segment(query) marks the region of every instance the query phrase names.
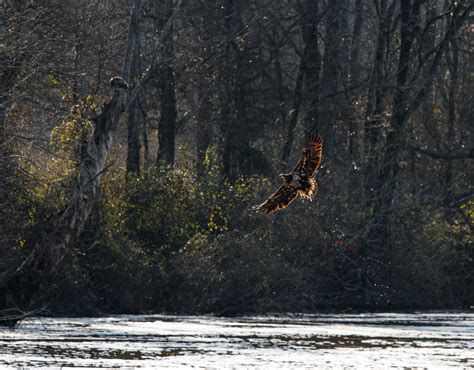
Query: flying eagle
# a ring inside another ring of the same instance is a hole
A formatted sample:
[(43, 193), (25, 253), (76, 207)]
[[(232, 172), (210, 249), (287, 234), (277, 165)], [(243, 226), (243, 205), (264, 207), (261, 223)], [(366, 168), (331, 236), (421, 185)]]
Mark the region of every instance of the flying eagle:
[(297, 165), (293, 171), (287, 174), (280, 174), (279, 176), (284, 182), (277, 191), (263, 203), (256, 208), (256, 210), (266, 214), (285, 208), (298, 196), (304, 200), (311, 200), (318, 190), (318, 186), (314, 176), (319, 166), (322, 156), (322, 149), (323, 139), (320, 134), (309, 134), (308, 141), (306, 146)]

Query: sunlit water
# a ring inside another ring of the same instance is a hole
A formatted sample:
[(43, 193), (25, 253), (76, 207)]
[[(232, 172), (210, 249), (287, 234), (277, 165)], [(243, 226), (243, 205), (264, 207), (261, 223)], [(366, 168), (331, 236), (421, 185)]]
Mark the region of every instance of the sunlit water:
[(268, 369), (287, 368), (374, 368), (381, 369), (389, 367), (426, 368), (474, 368), (474, 313), (420, 313), (413, 314), (287, 315), (232, 318), (218, 318), (210, 316), (119, 316), (100, 318), (42, 318), (25, 321), (16, 330), (0, 329), (0, 368), (11, 367), (32, 367), (39, 366), (53, 368), (66, 367), (191, 368), (245, 368), (254, 367)]

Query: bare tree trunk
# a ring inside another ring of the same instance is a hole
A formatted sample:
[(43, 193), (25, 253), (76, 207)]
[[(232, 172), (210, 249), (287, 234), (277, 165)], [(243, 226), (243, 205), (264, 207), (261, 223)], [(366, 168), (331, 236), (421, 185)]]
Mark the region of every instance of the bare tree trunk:
[(364, 137), (365, 157), (367, 162), (365, 168), (365, 176), (364, 197), (366, 204), (370, 210), (373, 205), (375, 195), (377, 166), (379, 162), (379, 158), (377, 144), (381, 141), (385, 118), (383, 114), (385, 105), (384, 86), (383, 84), (385, 79), (384, 65), (388, 63), (386, 50), (389, 48), (387, 41), (391, 32), (390, 27), (395, 8), (396, 0), (387, 6), (387, 0), (383, 0), (378, 3), (376, 8), (378, 19), (378, 31), (375, 55), (369, 84), (366, 114), (366, 120), (364, 124)]
[(223, 20), (225, 32), (224, 62), (220, 70), (221, 87), (220, 92), (221, 99), (220, 103), (221, 107), (220, 112), (220, 123), (222, 155), (222, 169), (224, 178), (232, 178), (235, 172), (234, 167), (234, 161), (233, 156), (235, 156), (233, 145), (233, 137), (232, 127), (235, 121), (234, 115), (235, 111), (233, 99), (232, 89), (235, 89), (235, 64), (237, 60), (237, 48), (235, 44), (236, 12), (235, 0), (225, 0), (222, 8), (224, 17)]
[[(447, 143), (451, 146), (455, 139), (456, 102), (455, 104), (456, 96), (456, 91), (458, 87), (458, 65), (459, 61), (458, 50), (455, 39), (451, 40), (451, 48), (447, 53), (449, 72), (450, 70), (450, 77), (447, 100), (448, 109), (447, 130), (447, 137), (446, 135)], [(452, 175), (453, 169), (452, 160), (447, 160), (445, 168), (444, 179), (444, 183), (446, 191), (444, 202), (447, 206), (452, 202), (452, 196), (453, 174)]]
[[(352, 37), (350, 47), (350, 59), (348, 64), (349, 68), (349, 82), (351, 86), (358, 85), (360, 84), (360, 56), (361, 38), (363, 22), (362, 0), (356, 0), (354, 5), (355, 11), (354, 25), (352, 32)], [(351, 161), (357, 163), (359, 159), (359, 153), (356, 145), (359, 143), (359, 131), (356, 118), (351, 118), (349, 126), (349, 130), (348, 149)]]
[(340, 50), (341, 34), (341, 17), (340, 10), (342, 5), (339, 0), (334, 0), (329, 3), (326, 24), (323, 64), (321, 79), (321, 95), (319, 117), (320, 122), (324, 124), (317, 130), (323, 133), (330, 162), (334, 163), (335, 157), (335, 147), (334, 143), (336, 128), (336, 115), (338, 102), (337, 93), (340, 76), (341, 54)]
[(143, 150), (144, 168), (147, 169), (151, 164), (151, 160), (149, 150), (148, 128), (148, 126), (147, 121), (148, 123), (147, 114), (145, 108), (140, 100), (138, 100), (140, 113), (141, 113), (143, 125), (142, 123), (142, 132)]
[(46, 271), (53, 270), (62, 259), (73, 241), (80, 235), (92, 211), (93, 205), (99, 195), (100, 180), (106, 168), (107, 159), (113, 144), (113, 136), (118, 126), (120, 115), (124, 112), (126, 107), (127, 89), (123, 87), (115, 87), (112, 99), (102, 107), (102, 113), (93, 119), (94, 129), (91, 141), (88, 146), (87, 153), (81, 164), (78, 179), (73, 192), (72, 200), (64, 212), (57, 219), (53, 219), (52, 231), (44, 241), (36, 247), (34, 252), (27, 261), (27, 265), (31, 263), (34, 270), (42, 270)]
[[(274, 35), (270, 34), (268, 37), (270, 57), (273, 62), (275, 81), (275, 87), (277, 91), (277, 97), (279, 116), (279, 124), (284, 128), (288, 129), (288, 116), (286, 104), (286, 90), (284, 85), (283, 70), (281, 60), (281, 55), (280, 47), (276, 41)], [(287, 138), (282, 154), (282, 172), (286, 166), (291, 147), (287, 150), (287, 144), (291, 133), (289, 131)], [(301, 62), (296, 83), (298, 86), (298, 79), (301, 68)], [(303, 84), (301, 80), (300, 85)], [(296, 110), (299, 108), (299, 104)]]
[(246, 172), (254, 159), (248, 155), (249, 141), (249, 135), (247, 115), (247, 108), (244, 77), (245, 70), (244, 61), (245, 49), (240, 49), (236, 42), (237, 36), (243, 31), (243, 25), (241, 17), (241, 4), (235, 0), (225, 0), (223, 9), (227, 43), (224, 50), (225, 60), (221, 74), (224, 90), (225, 88), (223, 103), (221, 128), (222, 126), (223, 148), (222, 158), (223, 164), (223, 173), (224, 177), (234, 180), (241, 174)]
[(306, 106), (305, 109), (305, 127), (307, 131), (314, 131), (319, 130), (320, 87), (321, 57), (319, 50), (319, 36), (318, 32), (319, 16), (318, 2), (310, 0), (306, 0), (304, 12), (303, 37), (306, 45), (305, 60), (302, 60), (302, 65), (304, 69)]
[[(282, 171), (286, 169), (293, 145), (294, 141), (294, 135), (303, 98), (303, 93), (307, 101), (305, 117), (305, 127), (308, 128), (312, 126), (317, 127), (318, 117), (319, 91), (319, 82), (321, 67), (321, 58), (318, 47), (319, 40), (318, 29), (319, 18), (318, 9), (318, 2), (310, 0), (306, 0), (303, 5), (302, 12), (303, 16), (302, 23), (302, 35), (305, 46), (300, 60), (293, 95), (293, 101), (289, 117), (286, 139), (282, 152)], [(303, 92), (303, 84), (305, 88)]]
[(197, 160), (197, 170), (200, 175), (204, 174), (205, 167), (204, 166), (206, 152), (212, 140), (212, 128), (211, 123), (212, 115), (210, 101), (210, 93), (208, 89), (202, 85), (198, 93), (197, 123), (196, 138)]
[(5, 124), (6, 126), (6, 117), (11, 89), (13, 88), (14, 82), (19, 71), (20, 65), (18, 62), (14, 62), (1, 52), (0, 54), (0, 65), (4, 66), (3, 69), (3, 73), (0, 77), (0, 148), (3, 148), (8, 139)]
[[(195, 94), (195, 103), (194, 107), (197, 111), (196, 124), (197, 122), (196, 137), (196, 170), (198, 175), (205, 175), (205, 161), (206, 153), (213, 139), (213, 118), (211, 101), (212, 95), (211, 85), (209, 84), (210, 76), (207, 68), (203, 68), (198, 71), (199, 77)], [(200, 24), (200, 37), (202, 50), (210, 50), (213, 46), (212, 24), (216, 21), (207, 11), (199, 18)]]
[[(141, 146), (140, 141), (140, 115), (141, 117), (139, 97), (132, 101), (128, 108), (128, 124), (127, 129), (128, 133), (127, 140), (127, 147), (126, 170), (127, 174), (133, 174), (139, 177), (141, 164), (140, 155), (140, 150)], [(139, 53), (137, 48), (135, 55), (135, 60), (132, 66), (133, 68), (132, 74), (137, 77), (139, 73), (138, 66)]]
[[(15, 58), (8, 54), (7, 51), (0, 50), (0, 208), (6, 202), (10, 195), (10, 181), (13, 170), (13, 163), (11, 155), (11, 148), (9, 144), (9, 135), (6, 126), (7, 112), (12, 101), (12, 91), (21, 68), (23, 56), (16, 56)], [(2, 17), (0, 20), (0, 44), (5, 44), (6, 30), (8, 27), (7, 21)], [(21, 7), (18, 1), (13, 1), (12, 7), (15, 4), (20, 12)]]
[(363, 15), (363, 4), (362, 0), (355, 0), (354, 11), (355, 9), (355, 15), (350, 48), (349, 76), (351, 83), (358, 83), (360, 76), (360, 60), (359, 60), (361, 44), (361, 38), (364, 20)]
[(134, 0), (132, 7), (131, 16), (128, 33), (127, 46), (126, 53), (124, 59), (122, 74), (122, 78), (128, 83), (130, 83), (136, 60), (136, 54), (138, 49), (139, 35), (139, 25), (141, 17), (141, 13), (143, 5), (143, 0)]
[[(140, 72), (138, 68), (140, 55), (139, 50), (139, 26), (141, 18), (141, 12), (144, 0), (138, 0), (134, 2), (132, 9), (132, 15), (130, 20), (128, 38), (128, 48), (130, 52), (126, 54), (122, 75), (124, 80), (131, 84), (133, 79), (136, 79)], [(128, 106), (128, 132), (127, 149), (126, 170), (128, 174), (140, 175), (140, 147), (139, 124), (140, 114), (138, 97)]]
[(130, 105), (128, 111), (128, 137), (127, 148), (126, 171), (129, 174), (140, 175), (140, 150), (141, 146), (140, 141), (140, 133), (139, 129), (140, 117), (139, 103), (137, 98)]
[[(172, 29), (163, 41), (163, 55), (162, 62), (159, 68), (160, 94), (161, 108), (161, 117), (159, 122), (158, 133), (159, 149), (157, 159), (157, 164), (162, 163), (169, 166), (173, 166), (175, 158), (175, 131), (177, 116), (175, 89), (175, 81), (173, 63), (174, 53)], [(165, 6), (164, 23), (172, 16), (172, 0), (165, 0)]]
[(305, 49), (301, 58), (297, 74), (293, 96), (293, 101), (292, 108), (290, 112), (290, 116), (288, 124), (286, 140), (282, 152), (281, 165), (282, 171), (287, 170), (288, 160), (289, 160), (294, 141), (294, 133), (297, 123), (300, 108), (302, 100), (302, 92), (304, 77), (304, 63), (306, 56), (306, 52), (308, 44), (306, 43)]

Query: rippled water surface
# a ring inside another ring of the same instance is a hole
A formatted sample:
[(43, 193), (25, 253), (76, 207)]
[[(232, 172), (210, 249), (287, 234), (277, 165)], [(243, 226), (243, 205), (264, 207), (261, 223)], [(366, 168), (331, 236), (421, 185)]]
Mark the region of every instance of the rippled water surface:
[(41, 318), (25, 321), (16, 330), (0, 329), (0, 367), (32, 367), (39, 366), (53, 368), (66, 367), (191, 368), (312, 368), (316, 367), (353, 368), (421, 367), (428, 368), (474, 368), (474, 314), (468, 313), (406, 314), (292, 315), (229, 318), (218, 318), (210, 316), (119, 316), (100, 318)]

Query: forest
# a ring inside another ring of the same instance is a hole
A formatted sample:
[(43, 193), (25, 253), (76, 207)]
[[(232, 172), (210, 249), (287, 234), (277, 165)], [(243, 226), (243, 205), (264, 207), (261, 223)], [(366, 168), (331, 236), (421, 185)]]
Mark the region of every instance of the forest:
[[(474, 4), (467, 0), (0, 0), (0, 324), (12, 325), (29, 314), (92, 315), (123, 313), (167, 313), (232, 315), (275, 312), (366, 311), (433, 309), (468, 309), (474, 305), (474, 248), (472, 234), (474, 215), (473, 162), (474, 154)], [(253, 210), (281, 186), (278, 174), (291, 171), (298, 162), (309, 133), (320, 133), (324, 139), (322, 162), (316, 177), (320, 188), (312, 202), (294, 201), (288, 208), (266, 215)]]

